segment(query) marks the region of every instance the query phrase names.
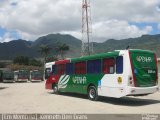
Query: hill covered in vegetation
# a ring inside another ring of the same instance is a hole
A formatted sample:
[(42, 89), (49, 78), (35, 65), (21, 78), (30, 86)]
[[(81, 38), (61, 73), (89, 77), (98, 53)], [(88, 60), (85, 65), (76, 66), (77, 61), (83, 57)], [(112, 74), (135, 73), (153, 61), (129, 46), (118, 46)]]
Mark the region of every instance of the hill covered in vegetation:
[[(59, 44), (63, 44), (64, 43), (69, 46), (70, 50), (66, 53), (65, 57), (69, 58), (72, 57), (79, 57), (81, 54), (81, 40), (78, 39), (70, 35), (54, 34), (48, 34), (50, 35), (43, 36), (34, 41), (19, 40), (14, 40), (9, 42), (1, 43), (0, 44), (0, 60), (10, 60), (16, 57), (17, 56), (27, 56), (33, 58), (40, 58), (41, 56), (38, 50), (39, 50), (40, 45), (47, 45), (51, 48), (52, 48), (50, 55), (51, 56), (55, 54), (56, 53), (55, 49)], [(140, 37), (136, 38), (132, 38), (120, 40), (117, 40), (111, 39), (101, 43), (95, 42), (93, 44), (94, 49), (94, 53), (99, 53), (111, 51), (120, 49), (124, 49), (128, 46), (131, 46), (128, 48), (135, 49), (144, 49), (151, 50), (155, 52), (156, 52), (157, 56), (160, 57), (160, 34), (156, 34), (158, 35), (144, 35)]]

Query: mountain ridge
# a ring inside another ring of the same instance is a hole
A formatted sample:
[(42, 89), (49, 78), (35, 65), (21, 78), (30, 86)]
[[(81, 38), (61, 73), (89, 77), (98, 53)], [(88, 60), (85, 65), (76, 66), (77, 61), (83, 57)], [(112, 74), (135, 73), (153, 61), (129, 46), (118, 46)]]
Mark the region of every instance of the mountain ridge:
[[(54, 55), (56, 51), (54, 50), (59, 44), (63, 44), (63, 43), (67, 44), (70, 48), (70, 50), (66, 53), (65, 57), (70, 58), (75, 57), (79, 57), (81, 54), (81, 47), (82, 41), (68, 34), (48, 34), (48, 35), (40, 37), (34, 41), (31, 42), (26, 40), (18, 39), (20, 40), (15, 40), (8, 42), (0, 43), (0, 60), (11, 60), (18, 56), (23, 55), (21, 56), (26, 56), (34, 58), (40, 58), (41, 56), (39, 52), (38, 52), (40, 45), (50, 45), (48, 46), (52, 48), (50, 55)], [(111, 51), (119, 49), (124, 49), (128, 46), (130, 46), (131, 49), (144, 49), (151, 50), (155, 52), (156, 52), (157, 56), (160, 57), (160, 49), (159, 51), (160, 45), (160, 34), (155, 34), (157, 35), (142, 35), (141, 37), (124, 39), (120, 40), (110, 39), (100, 43), (96, 42), (93, 42), (94, 52), (95, 53), (99, 53)]]

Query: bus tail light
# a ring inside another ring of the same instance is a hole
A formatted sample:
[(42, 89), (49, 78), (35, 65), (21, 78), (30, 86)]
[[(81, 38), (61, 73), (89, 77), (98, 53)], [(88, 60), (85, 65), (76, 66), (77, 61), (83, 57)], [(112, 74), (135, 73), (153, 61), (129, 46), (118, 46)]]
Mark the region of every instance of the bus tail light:
[(156, 63), (156, 85), (158, 85), (158, 60), (156, 54), (154, 54), (154, 56)]
[(130, 76), (129, 79), (129, 84), (130, 86), (134, 86), (134, 82), (133, 77)]
[[(132, 84), (129, 85), (135, 87), (136, 87), (136, 78), (134, 73), (133, 64), (131, 58), (131, 54), (129, 50), (129, 52), (130, 64), (131, 64), (132, 74), (133, 78), (132, 76)], [(131, 81), (130, 79), (129, 81)]]

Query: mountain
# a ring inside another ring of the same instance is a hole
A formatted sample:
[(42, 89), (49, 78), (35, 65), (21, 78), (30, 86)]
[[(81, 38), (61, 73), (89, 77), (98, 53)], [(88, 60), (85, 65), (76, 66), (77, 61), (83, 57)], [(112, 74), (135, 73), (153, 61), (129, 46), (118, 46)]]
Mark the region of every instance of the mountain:
[(97, 43), (95, 47), (95, 49), (96, 53), (100, 53), (106, 51), (111, 51), (119, 49), (126, 49), (126, 48), (128, 45), (130, 49), (144, 49), (151, 50), (155, 52), (156, 52), (157, 56), (159, 56), (160, 58), (160, 34), (156, 34), (158, 35), (144, 35), (140, 37), (136, 38), (132, 38), (120, 40), (113, 40), (115, 39), (108, 40), (102, 43)]
[(43, 36), (37, 39), (32, 45), (33, 48), (35, 49), (39, 49), (39, 46), (43, 44), (46, 45), (47, 45), (52, 48), (51, 54), (55, 54), (55, 50), (54, 49), (59, 45), (64, 43), (68, 45), (70, 49), (67, 53), (67, 56), (65, 57), (76, 57), (80, 56), (81, 46), (81, 40), (78, 39), (70, 35), (53, 34), (52, 34), (48, 34), (50, 35)]
[(27, 41), (23, 40), (13, 40), (13, 41), (2, 43), (0, 43), (0, 57), (1, 61), (3, 59), (11, 59), (15, 57), (15, 56), (22, 55), (31, 57), (33, 55), (32, 50), (31, 48), (30, 50), (31, 44), (31, 43)]
[[(50, 56), (55, 54), (55, 49), (58, 45), (63, 43), (67, 44), (70, 48), (70, 50), (66, 53), (65, 57), (76, 57), (80, 56), (81, 48), (81, 40), (78, 39), (70, 35), (54, 34), (48, 34), (50, 35), (43, 36), (32, 42), (24, 40), (14, 40), (9, 42), (1, 43), (0, 44), (0, 60), (9, 60), (14, 58), (17, 56), (21, 55), (30, 57), (39, 58), (41, 57), (40, 53), (38, 52), (40, 45), (44, 44), (45, 45), (49, 45), (52, 49)], [(99, 43), (95, 42), (93, 43), (94, 53), (99, 53), (111, 51), (121, 49), (126, 49), (127, 46), (130, 46), (131, 49), (147, 49), (156, 52), (157, 56), (160, 57), (160, 34), (156, 34), (158, 35), (144, 35), (140, 37), (136, 38), (132, 38), (120, 40), (113, 40), (115, 39), (106, 40), (105, 42)]]
[(66, 57), (76, 57), (80, 56), (81, 46), (81, 40), (78, 39), (70, 35), (52, 34), (48, 34), (50, 35), (43, 36), (32, 42), (24, 40), (18, 39), (20, 40), (15, 40), (8, 42), (0, 43), (0, 60), (9, 60), (21, 55), (24, 56), (32, 57), (36, 58), (40, 58), (41, 57), (41, 53), (40, 55), (39, 50), (41, 48), (39, 48), (43, 43), (43, 45), (47, 45), (52, 49), (50, 54), (53, 55), (55, 54), (55, 48), (59, 45), (64, 43), (68, 45), (70, 48), (70, 50), (66, 53)]

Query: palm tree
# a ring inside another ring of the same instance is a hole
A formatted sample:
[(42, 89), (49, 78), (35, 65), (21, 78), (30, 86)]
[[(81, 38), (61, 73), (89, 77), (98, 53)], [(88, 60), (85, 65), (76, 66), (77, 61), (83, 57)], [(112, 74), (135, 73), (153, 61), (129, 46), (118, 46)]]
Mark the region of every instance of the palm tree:
[(56, 48), (56, 49), (57, 54), (61, 54), (60, 55), (63, 60), (64, 58), (65, 51), (67, 51), (69, 50), (69, 46), (64, 43), (64, 44), (57, 45), (59, 46)]
[(51, 48), (47, 45), (42, 45), (41, 44), (40, 49), (39, 51), (44, 58), (44, 64), (46, 61), (47, 57), (51, 50)]
[(47, 57), (49, 54), (51, 50), (51, 48), (47, 45), (41, 45), (39, 51), (44, 58), (43, 61), (44, 65), (43, 63), (44, 71), (43, 77), (45, 77), (45, 65)]

